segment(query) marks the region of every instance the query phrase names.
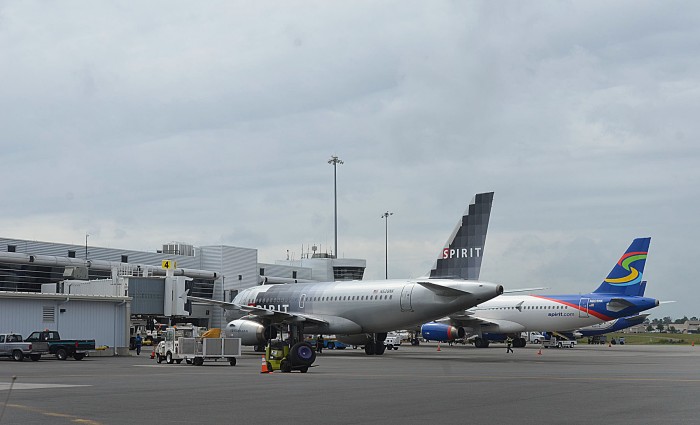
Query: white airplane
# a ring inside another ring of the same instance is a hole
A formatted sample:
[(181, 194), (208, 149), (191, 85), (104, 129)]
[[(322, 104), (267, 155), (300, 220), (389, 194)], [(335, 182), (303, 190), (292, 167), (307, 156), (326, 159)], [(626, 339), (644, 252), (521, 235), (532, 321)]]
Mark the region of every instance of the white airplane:
[(242, 338), (242, 344), (260, 346), (277, 337), (278, 330), (286, 327), (293, 341), (300, 341), (292, 346), (291, 355), (298, 357), (310, 356), (308, 344), (302, 342), (304, 334), (335, 334), (339, 340), (355, 345), (364, 345), (366, 354), (382, 355), (386, 349), (383, 343), (388, 331), (409, 328), (479, 304), (503, 293), (503, 287), (499, 284), (473, 280), (480, 267), (494, 192), (477, 194), (460, 220), (439, 257), (429, 277), (403, 280), (345, 281), (263, 285), (242, 290), (231, 303), (189, 296), (189, 300), (222, 306), (229, 322), (224, 330), (225, 336)]
[(509, 336), (513, 339), (514, 347), (523, 347), (526, 343), (520, 332), (536, 331), (568, 333), (599, 323), (634, 315), (659, 305), (659, 300), (643, 296), (646, 282), (641, 282), (650, 242), (650, 238), (635, 239), (613, 268), (607, 277), (595, 291), (587, 294), (549, 295), (505, 295), (483, 303), (471, 309), (438, 321), (424, 324), (420, 330), (425, 339), (437, 341), (449, 341), (471, 335), (474, 339), (474, 345), (479, 348), (488, 347), (490, 341), (503, 341)]

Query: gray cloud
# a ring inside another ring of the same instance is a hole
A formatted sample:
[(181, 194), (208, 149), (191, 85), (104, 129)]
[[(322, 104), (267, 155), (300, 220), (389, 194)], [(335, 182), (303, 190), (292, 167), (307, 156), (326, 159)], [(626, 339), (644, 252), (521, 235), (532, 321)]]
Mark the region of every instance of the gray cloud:
[(0, 4), (0, 79), (0, 115), (4, 207), (0, 208), (3, 236), (81, 244), (87, 231), (96, 245), (152, 250), (171, 240), (258, 248), (261, 262), (285, 258), (287, 249), (299, 256), (302, 244), (333, 245), (333, 173), (326, 160), (336, 154), (346, 162), (338, 167), (339, 251), (343, 256), (368, 258), (367, 278), (384, 277), (384, 210), (395, 212), (389, 221), (389, 272), (393, 278), (424, 275), (473, 194), (482, 191), (496, 192), (482, 277), (516, 288), (544, 284), (554, 292), (582, 292), (596, 287), (633, 237), (653, 236), (646, 273), (649, 295), (680, 302), (658, 308), (658, 315), (698, 315), (692, 302), (699, 294), (692, 282), (692, 241), (697, 239), (698, 135), (700, 36), (695, 20), (699, 7), (691, 2), (565, 2), (544, 4), (513, 2), (354, 2), (345, 4), (305, 1), (282, 4), (274, 2), (148, 2), (136, 8), (113, 2), (63, 2), (59, 4), (28, 2)]

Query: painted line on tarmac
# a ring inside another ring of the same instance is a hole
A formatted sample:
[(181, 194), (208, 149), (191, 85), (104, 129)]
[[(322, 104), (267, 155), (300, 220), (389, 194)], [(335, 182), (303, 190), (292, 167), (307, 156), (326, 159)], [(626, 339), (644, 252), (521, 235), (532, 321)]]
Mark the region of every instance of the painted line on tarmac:
[[(36, 389), (57, 388), (82, 387), (93, 386), (91, 385), (82, 385), (60, 384), (41, 384), (19, 383), (15, 383), (12, 387), (13, 390), (31, 390)], [(11, 383), (0, 383), (0, 391), (9, 390)]]
[(71, 422), (90, 425), (103, 425), (102, 423), (94, 420), (87, 419), (72, 415), (49, 411), (37, 408), (24, 405), (16, 404), (7, 404), (7, 407), (9, 407), (51, 417), (63, 418), (71, 421)]

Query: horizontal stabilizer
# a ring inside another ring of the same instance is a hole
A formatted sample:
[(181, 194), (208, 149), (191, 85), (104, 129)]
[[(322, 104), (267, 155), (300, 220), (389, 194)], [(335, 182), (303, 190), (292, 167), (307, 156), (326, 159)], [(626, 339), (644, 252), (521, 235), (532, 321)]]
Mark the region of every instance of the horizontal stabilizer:
[(241, 309), (238, 305), (228, 302), (221, 301), (205, 298), (191, 296), (187, 295), (186, 298), (191, 301), (195, 301), (210, 305), (214, 305), (219, 306), (225, 309)]
[(466, 291), (465, 291), (438, 284), (431, 282), (424, 282), (416, 282), (420, 285), (440, 296), (449, 296), (454, 297), (463, 295), (471, 293)]
[(625, 309), (630, 307), (634, 307), (636, 305), (629, 300), (622, 298), (612, 298), (607, 304), (607, 309), (610, 311), (617, 312)]
[(526, 288), (516, 289), (504, 290), (504, 294), (507, 293), (514, 293), (525, 292), (542, 290), (549, 289), (548, 287), (534, 287), (532, 288)]

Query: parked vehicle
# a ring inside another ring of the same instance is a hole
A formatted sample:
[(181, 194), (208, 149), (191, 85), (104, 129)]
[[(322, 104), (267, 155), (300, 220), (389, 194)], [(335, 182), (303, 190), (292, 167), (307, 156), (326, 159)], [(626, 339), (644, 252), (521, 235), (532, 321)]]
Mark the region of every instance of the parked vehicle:
[(384, 342), (384, 344), (388, 350), (395, 349), (393, 350), (398, 350), (398, 349), (401, 344), (401, 338), (398, 334), (394, 333), (389, 333), (386, 338)]
[(58, 360), (65, 360), (69, 357), (73, 357), (76, 360), (81, 360), (87, 355), (90, 350), (95, 350), (95, 340), (79, 340), (73, 339), (65, 340), (61, 339), (59, 333), (56, 331), (43, 330), (34, 332), (25, 339), (26, 342), (32, 342), (33, 345), (40, 350), (55, 355)]
[(299, 342), (290, 347), (287, 341), (276, 340), (269, 342), (266, 348), (264, 359), (266, 363), (267, 371), (272, 372), (278, 370), (287, 373), (297, 369), (302, 373), (306, 373), (316, 359), (316, 352), (308, 342)]
[(159, 343), (155, 350), (155, 356), (158, 363), (165, 361), (168, 365), (174, 363), (180, 364), (184, 360), (189, 364), (200, 366), (207, 360), (225, 359), (231, 366), (235, 366), (237, 362), (236, 357), (241, 357), (241, 338), (231, 338), (209, 337), (203, 336), (200, 328), (192, 326), (182, 327), (168, 329), (165, 333), (165, 339)]
[(574, 348), (578, 342), (575, 340), (569, 340), (558, 338), (553, 336), (543, 341), (543, 347), (546, 348), (552, 347), (555, 348)]
[[(323, 339), (323, 349), (344, 349), (348, 347), (348, 345), (338, 340), (331, 336)], [(309, 343), (312, 347), (316, 348), (317, 341), (315, 337), (307, 338), (304, 342)]]
[(6, 334), (0, 334), (0, 356), (12, 357), (16, 361), (23, 361), (25, 357), (31, 358), (32, 361), (38, 361), (41, 357), (41, 352), (35, 350), (35, 346), (29, 342), (24, 342), (21, 335), (17, 334), (10, 333)]
[(605, 335), (595, 335), (591, 337), (588, 337), (588, 343), (591, 344), (606, 344), (607, 342), (607, 336)]
[(523, 337), (529, 342), (535, 344), (539, 344), (547, 338), (541, 333), (539, 332), (524, 332), (520, 335)]

